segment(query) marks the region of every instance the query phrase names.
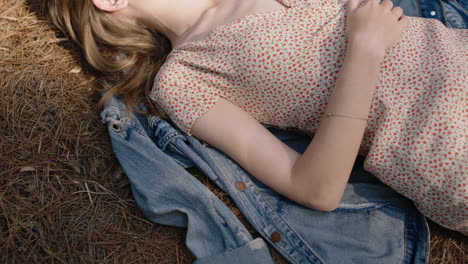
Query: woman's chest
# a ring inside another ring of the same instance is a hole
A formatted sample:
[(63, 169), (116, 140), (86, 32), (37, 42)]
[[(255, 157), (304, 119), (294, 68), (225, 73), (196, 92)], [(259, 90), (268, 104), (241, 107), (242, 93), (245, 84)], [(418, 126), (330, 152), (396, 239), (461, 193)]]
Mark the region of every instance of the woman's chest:
[(176, 52), (172, 57), (187, 66), (202, 71), (200, 78), (212, 79), (215, 85), (218, 81), (249, 93), (251, 89), (258, 89), (262, 87), (268, 87), (270, 91), (276, 89), (278, 93), (286, 93), (295, 86), (329, 86), (333, 84), (344, 56), (345, 48), (344, 17), (337, 6), (322, 10), (298, 7), (279, 12), (274, 15), (270, 14), (262, 14), (222, 27), (205, 40), (195, 42)]

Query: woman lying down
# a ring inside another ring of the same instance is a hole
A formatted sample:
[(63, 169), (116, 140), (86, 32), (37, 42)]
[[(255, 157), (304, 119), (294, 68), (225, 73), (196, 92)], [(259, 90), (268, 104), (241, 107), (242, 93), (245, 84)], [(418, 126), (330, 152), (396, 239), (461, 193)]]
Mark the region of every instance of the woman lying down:
[[(468, 144), (467, 71), (468, 33), (466, 29), (449, 29), (437, 20), (405, 16), (390, 0), (347, 0), (70, 0), (47, 0), (51, 20), (80, 45), (89, 64), (102, 75), (104, 80), (118, 85), (107, 87), (103, 102), (115, 94), (122, 94), (130, 110), (136, 105), (140, 95), (145, 94), (155, 106), (154, 114), (167, 115), (183, 131), (223, 151), (257, 179), (288, 198), (315, 210), (330, 211), (336, 208), (341, 198), (357, 154), (367, 155), (363, 167), (395, 190), (412, 200), (423, 214), (444, 227), (468, 234)], [(273, 136), (261, 123), (298, 130), (314, 137), (302, 156)], [(166, 39), (171, 47), (165, 49)]]

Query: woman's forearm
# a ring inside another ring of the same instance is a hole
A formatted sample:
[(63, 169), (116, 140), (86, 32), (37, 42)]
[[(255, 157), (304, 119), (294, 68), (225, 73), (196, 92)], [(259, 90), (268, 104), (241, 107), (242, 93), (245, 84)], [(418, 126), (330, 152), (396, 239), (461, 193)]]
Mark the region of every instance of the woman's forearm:
[[(366, 120), (334, 116), (322, 118), (320, 125), (307, 149), (296, 161), (292, 170), (291, 180), (295, 190), (303, 195), (303, 200), (307, 202), (307, 206), (320, 210), (329, 211), (335, 209), (341, 199), (360, 146), (367, 121)], [(383, 54), (371, 54), (359, 43), (349, 42), (344, 61), (334, 88), (325, 111), (334, 114), (363, 118), (367, 118), (369, 112), (380, 67)]]

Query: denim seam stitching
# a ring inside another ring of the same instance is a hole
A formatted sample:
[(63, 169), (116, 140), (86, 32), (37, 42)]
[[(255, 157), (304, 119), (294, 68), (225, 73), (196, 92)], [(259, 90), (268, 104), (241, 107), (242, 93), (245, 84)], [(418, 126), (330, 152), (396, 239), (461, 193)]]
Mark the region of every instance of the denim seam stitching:
[(405, 216), (404, 233), (404, 253), (402, 258), (400, 262), (401, 263), (406, 263), (408, 259), (408, 228), (409, 222), (408, 224), (409, 218), (408, 213), (408, 209), (405, 209)]
[[(431, 238), (429, 226), (427, 221), (425, 221), (424, 221), (427, 232), (426, 245), (426, 253), (425, 251), (426, 259), (426, 263), (430, 263), (430, 250)], [(426, 220), (425, 216), (423, 215), (422, 214), (423, 219)]]
[(418, 14), (420, 18), (422, 15), (421, 0), (418, 0), (418, 8), (419, 14)]
[[(183, 153), (184, 157), (191, 161), (195, 168), (199, 169), (205, 176), (209, 178), (204, 171), (208, 168), (216, 177), (216, 180), (218, 180), (218, 175), (216, 175), (216, 171), (211, 168), (210, 166), (206, 166), (207, 168), (204, 168), (204, 167), (200, 165), (200, 161), (205, 163), (206, 164), (208, 163), (207, 162), (203, 157), (199, 157), (199, 160), (195, 160), (189, 155), (186, 154), (188, 153)], [(190, 151), (191, 150), (195, 155), (199, 155), (198, 154), (195, 150), (191, 149), (186, 145), (191, 145), (190, 140), (187, 139), (189, 138), (183, 138), (184, 136), (181, 137), (176, 137), (172, 139), (175, 139), (174, 142), (171, 142), (173, 147), (177, 149), (181, 152), (184, 152), (179, 148), (181, 148), (175, 141), (179, 140), (179, 139), (183, 141), (183, 145), (184, 143)], [(198, 139), (194, 138), (197, 142), (198, 142)]]
[(182, 137), (183, 139), (183, 136), (176, 132), (171, 132), (163, 137), (163, 139), (161, 139), (159, 143), (161, 144), (162, 150), (165, 150), (169, 144), (174, 139), (179, 138), (177, 137)]
[[(282, 216), (282, 215), (278, 213), (272, 208), (270, 204), (266, 202), (262, 196), (263, 195), (256, 195), (261, 201), (264, 205), (265, 206), (269, 207), (269, 208), (271, 212), (266, 212), (269, 214), (274, 214), (274, 216), (280, 219), (281, 219), (283, 225), (285, 225), (288, 229), (284, 232), (287, 232), (287, 235), (292, 234), (296, 236), (302, 240), (303, 242), (303, 238), (295, 231), (294, 230)], [(304, 242), (300, 244), (304, 244), (302, 246), (312, 253), (314, 257), (313, 258), (322, 263), (325, 263), (322, 259), (308, 244)], [(259, 188), (253, 183), (252, 184), (252, 188), (257, 189)], [(246, 176), (251, 183), (251, 181), (247, 175)], [(259, 192), (250, 191), (253, 193), (257, 193)], [(245, 172), (241, 172), (244, 173), (245, 175)], [(282, 248), (281, 249), (284, 251)]]
[(440, 9), (442, 13), (442, 17), (444, 21), (443, 22), (444, 25), (447, 25), (448, 21), (447, 16), (445, 10), (445, 9), (442, 4), (441, 0), (437, 0), (438, 3), (440, 7)]
[(468, 14), (468, 10), (466, 10), (466, 8), (460, 5), (457, 1), (453, 1), (454, 6), (455, 5), (463, 11), (463, 13), (467, 15)]
[[(260, 224), (256, 220), (255, 218), (251, 217), (250, 217), (256, 224), (257, 226), (261, 227), (259, 231), (268, 239), (266, 240), (271, 240), (268, 235), (265, 232), (266, 225)], [(223, 174), (227, 175), (224, 169), (223, 168), (216, 159), (213, 158), (212, 154), (208, 151), (206, 151), (207, 155), (209, 155), (211, 159), (215, 162), (217, 166)], [(254, 215), (253, 214), (250, 209), (250, 207), (245, 205), (244, 199), (240, 198), (242, 199), (238, 199), (244, 206), (247, 210), (249, 210), (250, 215)], [(287, 255), (288, 255), (286, 251), (283, 247), (278, 245), (277, 247)], [(234, 190), (233, 182), (230, 179), (230, 177), (226, 177), (231, 185), (231, 186)], [(237, 196), (241, 196), (240, 192), (236, 191), (235, 192)], [(251, 187), (248, 186), (251, 184), (247, 184), (246, 183), (247, 187), (248, 192)], [(248, 179), (250, 183), (251, 183), (250, 179)], [(293, 259), (292, 256), (291, 259)]]
[[(297, 233), (292, 230), (289, 224), (287, 224), (285, 220), (271, 208), (271, 206), (259, 195), (253, 194), (254, 193), (251, 189), (250, 191), (249, 189), (255, 188), (254, 185), (250, 179), (245, 174), (245, 172), (241, 172), (247, 177), (243, 177), (250, 183), (245, 185), (247, 185), (247, 189), (261, 201), (265, 205), (263, 206), (268, 206), (270, 209), (272, 211), (267, 213), (274, 215), (278, 218), (281, 219), (283, 224), (287, 226), (289, 230), (287, 230), (288, 232), (293, 234), (299, 238), (301, 238)], [(317, 255), (315, 251), (311, 249), (308, 245), (301, 240), (302, 244), (302, 246), (306, 248), (309, 252), (313, 254), (313, 258), (322, 263), (324, 263), (321, 258)], [(210, 153), (207, 150), (207, 152), (210, 157), (217, 165), (224, 174), (227, 175), (220, 165), (218, 161), (212, 157)], [(289, 255), (287, 251), (283, 247), (278, 245), (277, 247), (287, 255)], [(268, 233), (267, 235), (264, 231), (264, 228), (261, 228), (261, 232), (266, 236), (268, 240), (271, 240)], [(240, 199), (244, 205), (244, 207), (247, 207), (244, 202), (243, 199)], [(253, 219), (257, 224), (257, 226), (260, 226), (257, 221)], [(232, 181), (229, 181), (231, 185), (232, 187), (233, 185)], [(236, 193), (239, 197), (240, 193), (236, 191)], [(229, 162), (233, 162), (231, 161), (228, 159)], [(253, 187), (249, 187), (249, 185), (251, 186)], [(293, 259), (292, 256), (291, 259)]]
[(369, 206), (363, 207), (357, 209), (351, 208), (338, 208), (333, 211), (334, 212), (355, 212), (372, 211), (378, 210), (385, 207), (389, 207), (390, 203), (385, 202), (381, 202), (379, 203), (373, 203), (373, 204)]
[[(220, 171), (221, 172), (225, 175), (230, 175), (226, 173), (223, 167), (224, 166), (220, 166), (219, 162), (214, 158), (213, 157), (209, 151), (205, 151), (207, 154), (211, 159), (216, 164)], [(231, 177), (226, 177), (228, 180), (232, 188), (233, 187), (234, 189), (234, 184), (231, 180)], [(241, 200), (242, 200), (243, 206), (247, 208), (246, 204), (244, 203), (243, 199), (238, 199)], [(236, 191), (235, 193), (239, 196), (240, 194), (241, 193)], [(247, 190), (249, 187), (249, 185), (247, 185)], [(257, 224), (258, 226), (258, 222), (256, 222)], [(210, 148), (212, 147), (207, 147)]]

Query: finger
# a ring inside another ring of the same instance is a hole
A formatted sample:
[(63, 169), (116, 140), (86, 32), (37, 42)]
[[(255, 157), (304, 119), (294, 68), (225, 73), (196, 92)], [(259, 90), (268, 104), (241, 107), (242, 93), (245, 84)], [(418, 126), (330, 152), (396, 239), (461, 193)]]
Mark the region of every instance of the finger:
[(362, 1), (360, 6), (369, 5), (378, 5), (380, 4), (380, 0), (364, 0), (363, 3)]
[(403, 9), (400, 7), (397, 6), (393, 8), (392, 11), (391, 10), (393, 16), (398, 20), (400, 19), (400, 18), (403, 14)]
[(360, 2), (360, 0), (348, 0), (347, 3), (347, 11), (353, 11), (359, 6)]
[(410, 24), (410, 20), (407, 16), (403, 15), (398, 21), (398, 24), (402, 27), (400, 28), (404, 29)]
[(393, 6), (393, 2), (390, 0), (384, 0), (381, 4), (381, 6), (390, 11), (391, 10)]

